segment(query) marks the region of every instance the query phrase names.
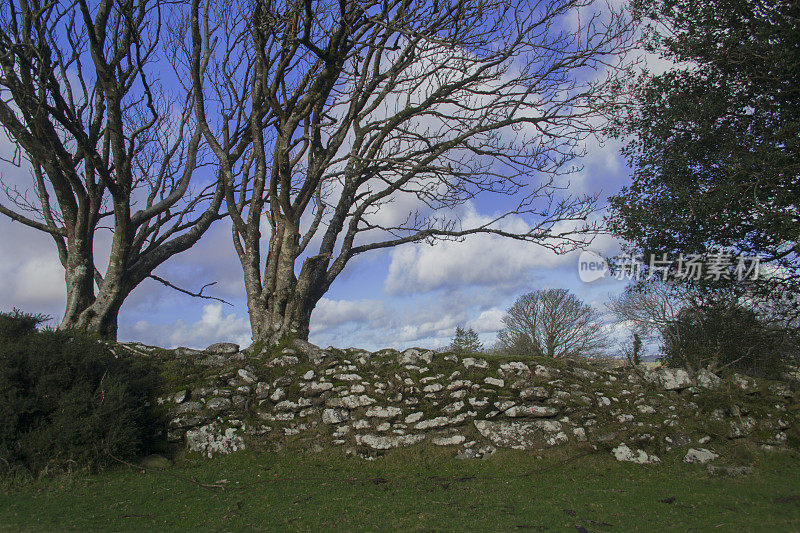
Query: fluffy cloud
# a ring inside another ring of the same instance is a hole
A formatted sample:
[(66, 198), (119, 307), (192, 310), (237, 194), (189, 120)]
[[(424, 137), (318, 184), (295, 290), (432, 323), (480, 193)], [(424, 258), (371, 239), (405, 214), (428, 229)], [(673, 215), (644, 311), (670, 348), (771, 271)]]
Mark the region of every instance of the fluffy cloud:
[(209, 304), (203, 306), (200, 319), (188, 325), (182, 318), (170, 324), (154, 324), (144, 320), (135, 323), (132, 332), (137, 339), (148, 344), (170, 347), (184, 346), (201, 349), (213, 343), (220, 342), (234, 342), (242, 346), (247, 346), (251, 343), (250, 325), (247, 319), (238, 316), (232, 312), (227, 314), (223, 313), (223, 304)]
[[(530, 270), (540, 268), (555, 268), (572, 260), (566, 256), (557, 254), (546, 248), (529, 243), (488, 234), (468, 236), (464, 241), (442, 241), (433, 246), (419, 245), (409, 245), (396, 248), (392, 251), (388, 275), (384, 287), (389, 294), (401, 294), (427, 292), (442, 288), (475, 285), (483, 286), (494, 285), (517, 287), (528, 282)], [(462, 219), (463, 227), (474, 227), (489, 222), (491, 218), (477, 214), (471, 203)], [(510, 219), (501, 227), (510, 231), (523, 232), (528, 228), (520, 219)]]

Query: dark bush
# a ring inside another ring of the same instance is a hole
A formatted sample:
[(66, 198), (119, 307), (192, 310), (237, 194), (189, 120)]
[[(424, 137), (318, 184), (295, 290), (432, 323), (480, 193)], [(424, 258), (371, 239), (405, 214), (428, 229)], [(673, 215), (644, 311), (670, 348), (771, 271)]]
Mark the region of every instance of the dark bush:
[(702, 306), (691, 306), (681, 311), (676, 319), (667, 325), (663, 333), (664, 361), (671, 366), (683, 366), (691, 369), (710, 368), (716, 372), (727, 373), (736, 371), (759, 377), (780, 378), (790, 365), (796, 364), (800, 345), (797, 332), (789, 328), (767, 323), (753, 311), (736, 304), (722, 301)]
[(0, 314), (0, 467), (10, 472), (26, 471), (34, 475), (82, 469), (95, 470), (113, 461), (112, 457), (129, 458), (148, 451), (153, 445), (158, 426), (149, 406), (157, 384), (156, 374), (147, 362), (124, 356), (116, 357), (106, 345), (82, 333), (46, 330), (37, 332), (36, 326), (43, 318), (15, 312)]

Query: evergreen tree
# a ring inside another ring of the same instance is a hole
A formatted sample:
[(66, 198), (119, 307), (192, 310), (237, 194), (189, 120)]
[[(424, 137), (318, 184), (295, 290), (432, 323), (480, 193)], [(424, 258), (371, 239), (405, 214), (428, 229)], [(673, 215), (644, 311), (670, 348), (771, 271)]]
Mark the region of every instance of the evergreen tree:
[(459, 326), (456, 329), (455, 335), (450, 346), (450, 351), (460, 355), (467, 355), (480, 352), (483, 348), (483, 345), (479, 338), (478, 333), (472, 328), (465, 329)]

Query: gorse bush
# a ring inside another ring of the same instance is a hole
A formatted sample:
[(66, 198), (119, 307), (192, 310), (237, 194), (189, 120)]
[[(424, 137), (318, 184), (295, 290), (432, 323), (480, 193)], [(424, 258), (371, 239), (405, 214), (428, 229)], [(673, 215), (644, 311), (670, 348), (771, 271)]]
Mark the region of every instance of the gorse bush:
[(158, 425), (149, 405), (158, 382), (156, 375), (146, 362), (124, 356), (116, 357), (107, 346), (84, 334), (72, 331), (35, 330), (44, 317), (24, 314), (16, 310), (11, 313), (0, 313), (0, 468), (13, 473), (24, 471), (34, 475), (82, 469), (95, 470), (113, 461), (112, 457), (129, 458), (152, 448)]
[(682, 366), (692, 369), (709, 368), (716, 372), (727, 373), (736, 371), (759, 377), (780, 378), (790, 365), (797, 363), (800, 344), (797, 331), (786, 327), (768, 323), (751, 310), (729, 302), (719, 302), (701, 306), (691, 306), (681, 311), (678, 315), (665, 329), (662, 336), (665, 362), (671, 366)]

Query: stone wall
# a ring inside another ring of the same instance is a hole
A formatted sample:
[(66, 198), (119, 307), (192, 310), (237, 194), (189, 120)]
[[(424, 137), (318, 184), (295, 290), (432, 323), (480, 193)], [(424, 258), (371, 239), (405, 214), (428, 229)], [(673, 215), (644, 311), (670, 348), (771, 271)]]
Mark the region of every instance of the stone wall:
[(712, 460), (735, 440), (777, 450), (796, 445), (798, 401), (788, 383), (759, 381), (739, 374), (725, 381), (705, 370), (694, 377), (682, 369), (624, 368), (619, 361), (561, 360), (489, 360), (414, 349), (377, 351), (322, 349), (298, 340), (291, 347), (259, 353), (239, 351), (235, 344), (216, 344), (203, 351), (180, 349), (170, 351), (139, 345), (127, 345), (133, 352), (160, 359), (170, 388), (158, 401), (167, 416), (168, 441), (209, 457), (250, 447), (276, 449), (292, 443), (312, 447), (336, 446), (369, 458), (390, 449), (424, 442), (450, 447), (459, 458), (479, 458), (502, 448), (537, 450), (570, 445), (605, 446), (619, 459), (643, 463), (658, 462), (664, 454), (681, 454), (688, 463)]

